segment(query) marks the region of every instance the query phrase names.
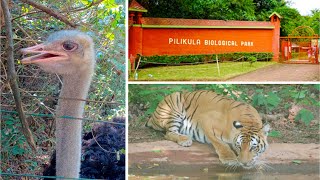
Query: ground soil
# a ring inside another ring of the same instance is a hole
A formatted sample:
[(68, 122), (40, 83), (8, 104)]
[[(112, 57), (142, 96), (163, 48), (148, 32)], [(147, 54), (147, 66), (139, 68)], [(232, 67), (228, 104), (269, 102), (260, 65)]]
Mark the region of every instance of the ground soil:
[(256, 71), (252, 72), (232, 78), (226, 81), (228, 81), (262, 81), (320, 81), (320, 68), (319, 64), (275, 64), (270, 66), (256, 70)]
[(296, 179), (319, 179), (319, 170), (320, 144), (299, 144), (271, 143), (268, 150), (259, 157), (259, 162), (263, 162), (268, 164), (264, 168), (258, 169), (245, 170), (241, 168), (235, 169), (226, 169), (219, 161), (218, 156), (212, 147), (205, 144), (195, 143), (190, 147), (182, 147), (173, 142), (164, 140), (155, 142), (133, 143), (129, 144), (129, 179), (145, 179), (146, 176), (158, 179), (175, 179), (183, 177), (190, 179), (201, 179), (205, 178), (214, 179)]

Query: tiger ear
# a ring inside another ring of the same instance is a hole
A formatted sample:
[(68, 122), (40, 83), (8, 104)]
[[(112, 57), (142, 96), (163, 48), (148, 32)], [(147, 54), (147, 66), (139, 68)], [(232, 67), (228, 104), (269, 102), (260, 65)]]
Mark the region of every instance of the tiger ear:
[(262, 129), (265, 135), (268, 136), (268, 134), (270, 130), (271, 129), (269, 124), (265, 124)]
[(239, 121), (235, 121), (234, 120), (233, 125), (236, 129), (241, 128), (243, 127), (241, 123)]

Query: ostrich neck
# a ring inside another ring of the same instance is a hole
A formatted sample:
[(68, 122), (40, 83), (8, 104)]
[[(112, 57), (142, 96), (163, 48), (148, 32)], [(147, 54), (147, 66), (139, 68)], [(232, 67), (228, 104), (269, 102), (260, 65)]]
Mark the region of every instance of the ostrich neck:
[(59, 176), (73, 178), (78, 178), (80, 170), (81, 142), (82, 120), (80, 120), (69, 118), (60, 118), (64, 116), (71, 117), (82, 118), (83, 116), (85, 101), (73, 100), (71, 99), (86, 99), (90, 85), (92, 72), (78, 72), (75, 74), (67, 75), (63, 76), (63, 84), (62, 89), (60, 93), (60, 98), (72, 98), (70, 99), (59, 99), (56, 114), (56, 170), (56, 175)]

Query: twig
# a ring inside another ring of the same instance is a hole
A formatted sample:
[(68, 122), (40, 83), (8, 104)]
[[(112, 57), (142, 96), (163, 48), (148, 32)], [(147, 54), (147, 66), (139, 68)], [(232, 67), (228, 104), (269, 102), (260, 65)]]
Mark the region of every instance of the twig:
[(98, 141), (97, 141), (95, 136), (93, 132), (93, 129), (91, 129), (92, 136), (94, 140), (101, 149), (107, 153), (113, 153), (117, 154), (118, 152), (119, 151), (111, 152), (113, 151), (109, 151), (103, 148)]
[[(32, 39), (32, 40), (21, 38), (13, 38), (13, 40), (25, 41), (34, 42), (36, 41)], [(0, 39), (4, 39), (8, 37), (5, 36), (0, 36)], [(39, 42), (40, 42), (40, 41), (39, 40)]]
[[(69, 11), (64, 11), (58, 12), (62, 14), (63, 13), (71, 13), (81, 11), (88, 9), (94, 5), (96, 5), (100, 4), (103, 0), (99, 0), (99, 1), (94, 2), (96, 1), (94, 1), (89, 5), (85, 7), (81, 8), (76, 8)], [(29, 15), (39, 13), (43, 11), (33, 11), (31, 12), (25, 13), (20, 15), (20, 16), (15, 17), (11, 20), (13, 21), (22, 17)]]
[(18, 85), (17, 80), (17, 75), (15, 69), (14, 63), (13, 48), (12, 29), (12, 25), (10, 19), (11, 19), (9, 9), (6, 0), (1, 0), (1, 5), (4, 16), (5, 22), (6, 31), (7, 43), (6, 42), (7, 51), (6, 49), (7, 54), (8, 76), (8, 80), (13, 92), (15, 102), (17, 111), (18, 111), (19, 118), (22, 124), (22, 131), (28, 143), (33, 151), (36, 152), (36, 146), (30, 129), (23, 110), (22, 108), (22, 104)]
[(31, 0), (21, 0), (21, 1), (34, 7), (45, 12), (50, 15), (63, 22), (74, 28), (78, 27), (77, 26), (74, 22), (70, 21), (63, 15), (57, 11), (49, 8), (40, 4), (37, 3)]
[(33, 39), (32, 38), (29, 34), (30, 33), (28, 33), (16, 22), (15, 21), (16, 26), (28, 37), (31, 39), (34, 44), (37, 44), (37, 42)]
[(43, 11), (34, 11), (32, 12), (25, 13), (19, 16), (12, 18), (12, 22), (13, 21), (20, 18), (31, 14), (35, 14)]
[(68, 12), (76, 12), (88, 9), (93, 6), (96, 5), (100, 4), (103, 0), (97, 0), (99, 1), (94, 2), (96, 1), (91, 1), (93, 2), (89, 5), (85, 7), (71, 10)]

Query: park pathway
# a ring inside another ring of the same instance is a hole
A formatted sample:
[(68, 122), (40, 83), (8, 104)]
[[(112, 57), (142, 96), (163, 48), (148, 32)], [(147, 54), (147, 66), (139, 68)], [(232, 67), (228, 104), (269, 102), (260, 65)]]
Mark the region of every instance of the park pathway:
[(278, 81), (320, 81), (320, 65), (312, 64), (275, 64), (249, 73), (232, 78), (231, 78), (226, 81), (248, 81), (252, 82), (259, 81), (273, 81), (271, 82)]

